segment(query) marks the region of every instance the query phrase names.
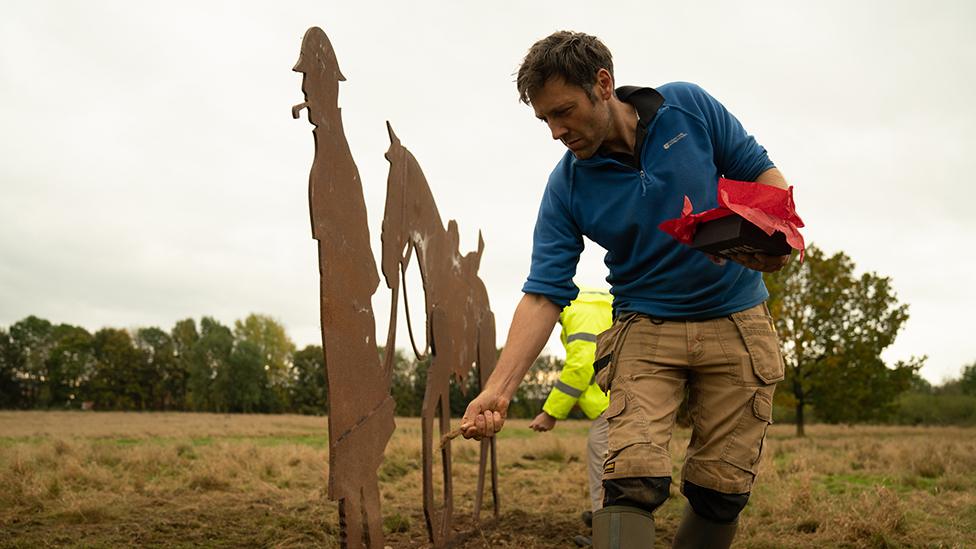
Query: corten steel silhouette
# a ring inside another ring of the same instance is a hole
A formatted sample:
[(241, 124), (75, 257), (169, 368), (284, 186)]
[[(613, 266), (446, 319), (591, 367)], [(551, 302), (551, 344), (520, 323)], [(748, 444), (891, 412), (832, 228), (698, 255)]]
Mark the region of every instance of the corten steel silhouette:
[(375, 324), (371, 304), (379, 279), (369, 240), (366, 211), (359, 174), (346, 141), (338, 101), (338, 82), (345, 80), (339, 69), (335, 53), (327, 36), (320, 28), (313, 27), (306, 32), (295, 71), (303, 73), (304, 102), (292, 108), (293, 116), (297, 119), (301, 110), (307, 108), (309, 121), (314, 125), (315, 154), (309, 180), (309, 196), (313, 238), (318, 241), (320, 281), (322, 339), (327, 368), (329, 400), (329, 498), (338, 501), (341, 546), (351, 548), (382, 548), (384, 543), (377, 471), (382, 462), (385, 447), (394, 430), (394, 401), (390, 394), (390, 372), (380, 363), (375, 338)]
[[(457, 223), (452, 219), (445, 230), (426, 178), (415, 158), (403, 145), (387, 123), (391, 144), (385, 156), (390, 163), (385, 214), (382, 227), (382, 271), (392, 294), (391, 317), (386, 349), (394, 349), (398, 298), (401, 281), (412, 255), (416, 254), (425, 296), (427, 350), (421, 352), (414, 341), (406, 289), (404, 302), (411, 341), (418, 359), (427, 354), (430, 359), (422, 411), (424, 513), (430, 541), (439, 548), (450, 540), (453, 509), (450, 440), (446, 438), (440, 447), (443, 479), (443, 507), (438, 511), (433, 490), (434, 420), (439, 416), (440, 439), (450, 431), (449, 382), (452, 375), (462, 384), (473, 366), (479, 370), (479, 384), (483, 386), (494, 367), (496, 358), (494, 321), (484, 284), (477, 275), (484, 244), (479, 232), (479, 249), (462, 257), (458, 250), (459, 237)], [(497, 473), (494, 437), (482, 441), (478, 482), (474, 513), (476, 522), (480, 514), (487, 458), (491, 457), (494, 512), (498, 516)], [(392, 368), (392, 353), (389, 353), (385, 368)]]

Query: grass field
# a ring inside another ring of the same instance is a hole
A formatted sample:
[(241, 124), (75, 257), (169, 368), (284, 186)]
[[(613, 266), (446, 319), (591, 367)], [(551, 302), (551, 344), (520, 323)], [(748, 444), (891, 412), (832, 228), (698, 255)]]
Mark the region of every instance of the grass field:
[[(326, 420), (316, 417), (143, 413), (0, 412), (0, 547), (117, 547), (121, 546), (210, 547), (336, 547), (336, 505), (325, 497), (327, 451)], [(792, 425), (773, 425), (757, 487), (741, 521), (737, 547), (976, 547), (976, 429), (811, 426), (805, 439), (794, 439)], [(498, 444), (502, 518), (476, 526), (470, 519), (478, 457), (476, 442), (454, 442), (455, 506), (460, 548), (506, 547), (572, 548), (572, 536), (586, 532), (577, 516), (587, 507), (584, 455), (587, 422), (562, 422), (553, 433), (537, 434), (527, 429), (528, 421), (509, 421)], [(418, 419), (400, 418), (381, 473), (388, 547), (422, 547), (426, 545), (421, 507), (420, 434)], [(668, 547), (684, 502), (673, 488), (673, 497), (657, 513), (658, 547)], [(672, 446), (677, 471), (689, 433), (679, 429)]]

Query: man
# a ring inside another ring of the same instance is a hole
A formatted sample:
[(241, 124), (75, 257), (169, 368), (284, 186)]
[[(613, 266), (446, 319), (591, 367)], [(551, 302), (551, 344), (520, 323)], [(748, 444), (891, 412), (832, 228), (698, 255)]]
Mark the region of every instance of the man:
[(653, 513), (669, 496), (672, 469), (669, 447), (675, 414), (687, 382), (693, 430), (682, 472), (681, 490), (689, 504), (674, 539), (674, 547), (729, 547), (735, 534), (738, 515), (748, 501), (769, 422), (774, 384), (783, 378), (783, 364), (773, 326), (764, 303), (768, 295), (759, 271), (779, 271), (789, 256), (739, 255), (721, 263), (678, 243), (657, 228), (662, 221), (679, 216), (686, 194), (699, 209), (716, 207), (718, 177), (788, 187), (766, 153), (720, 103), (694, 84), (674, 83), (655, 88), (615, 88), (611, 53), (597, 38), (580, 33), (560, 31), (532, 45), (516, 78), (520, 97), (568, 150), (551, 174), (543, 196), (534, 233), (532, 265), (496, 370), (466, 411), (461, 427), (465, 437), (480, 439), (501, 430), (511, 396), (547, 339), (561, 309), (577, 296), (572, 280), (585, 235), (606, 249), (616, 321), (599, 339), (597, 353), (598, 378), (609, 391), (609, 452), (604, 467), (604, 507), (593, 516), (594, 547), (653, 547)]
[(566, 419), (575, 405), (592, 421), (587, 439), (587, 465), (592, 512), (584, 514), (584, 521), (590, 522), (589, 516), (603, 507), (602, 471), (607, 450), (608, 423), (603, 413), (608, 407), (609, 399), (602, 389), (594, 382), (593, 364), (595, 355), (597, 335), (612, 325), (612, 295), (604, 290), (583, 287), (579, 289), (578, 296), (560, 313), (561, 341), (566, 351), (566, 360), (558, 380), (550, 392), (541, 412), (530, 424), (530, 428), (538, 432), (551, 431), (558, 420)]

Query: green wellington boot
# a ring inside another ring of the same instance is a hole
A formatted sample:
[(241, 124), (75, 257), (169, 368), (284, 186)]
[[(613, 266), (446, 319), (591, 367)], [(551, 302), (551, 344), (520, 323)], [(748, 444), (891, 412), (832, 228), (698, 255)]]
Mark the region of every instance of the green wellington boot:
[(672, 544), (672, 549), (726, 549), (730, 547), (735, 535), (737, 527), (737, 521), (729, 524), (713, 522), (698, 515), (689, 505), (686, 509)]
[(594, 549), (649, 549), (653, 548), (655, 536), (654, 523), (652, 514), (644, 510), (628, 506), (610, 506), (593, 513), (593, 532), (592, 541)]

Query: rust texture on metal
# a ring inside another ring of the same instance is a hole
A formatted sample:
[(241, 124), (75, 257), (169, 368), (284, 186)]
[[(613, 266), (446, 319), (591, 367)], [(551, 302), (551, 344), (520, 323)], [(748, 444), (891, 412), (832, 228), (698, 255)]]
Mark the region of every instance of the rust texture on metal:
[[(386, 349), (395, 348), (397, 304), (407, 266), (412, 257), (416, 257), (425, 295), (426, 331), (426, 348), (422, 353), (415, 343), (405, 287), (403, 293), (409, 334), (418, 359), (430, 358), (422, 410), (423, 506), (429, 538), (436, 548), (450, 542), (452, 529), (453, 495), (451, 466), (450, 421), (449, 386), (451, 376), (463, 385), (472, 368), (477, 368), (480, 389), (488, 379), (496, 361), (495, 324), (484, 283), (477, 275), (485, 244), (479, 232), (478, 250), (460, 255), (458, 224), (453, 219), (444, 227), (431, 190), (416, 158), (404, 147), (388, 122), (390, 142), (386, 157), (390, 164), (385, 211), (382, 227), (382, 270), (393, 301)], [(480, 517), (487, 463), (490, 458), (494, 514), (498, 516), (497, 465), (494, 437), (481, 442), (478, 484), (474, 509), (475, 521)], [(441, 452), (443, 494), (440, 502), (436, 502), (433, 485), (434, 440), (442, 441), (436, 449)], [(385, 369), (392, 368), (392, 353), (388, 353)], [(434, 435), (435, 418), (439, 426), (439, 437)]]
[(382, 463), (385, 448), (394, 430), (395, 403), (390, 394), (390, 372), (383, 367), (378, 356), (371, 299), (380, 282), (369, 240), (366, 210), (359, 173), (346, 141), (338, 98), (339, 82), (344, 80), (330, 41), (321, 29), (314, 27), (306, 31), (295, 71), (303, 73), (302, 90), (306, 100), (291, 110), (296, 119), (304, 108), (314, 128), (315, 153), (309, 179), (309, 199), (313, 238), (318, 241), (322, 338), (328, 381), (329, 473), (328, 498), (338, 501), (341, 546), (351, 548), (382, 548), (384, 543), (377, 471)]

